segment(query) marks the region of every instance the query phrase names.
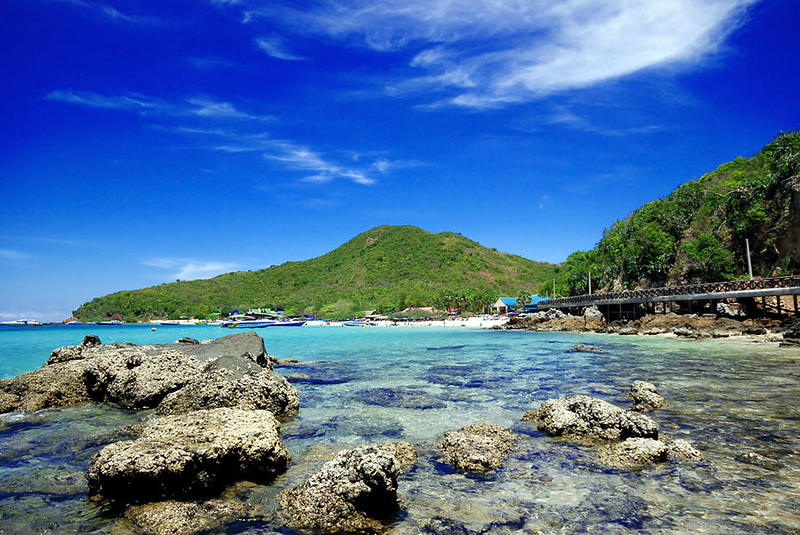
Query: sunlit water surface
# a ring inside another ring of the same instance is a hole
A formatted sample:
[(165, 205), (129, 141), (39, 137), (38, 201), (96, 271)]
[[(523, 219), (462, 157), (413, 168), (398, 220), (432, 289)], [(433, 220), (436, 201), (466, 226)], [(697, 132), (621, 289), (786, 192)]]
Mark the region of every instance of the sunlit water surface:
[[(301, 364), (276, 369), (295, 383), (301, 398), (300, 415), (283, 424), (283, 439), (294, 460), (290, 470), (270, 485), (239, 484), (227, 493), (252, 505), (254, 514), (223, 528), (229, 533), (288, 533), (275, 518), (275, 494), (302, 481), (336, 451), (368, 442), (407, 440), (416, 446), (421, 459), (399, 482), (403, 506), (393, 526), (394, 533), (567, 533), (688, 532), (711, 533), (800, 533), (800, 351), (771, 345), (730, 341), (693, 342), (649, 337), (628, 337), (409, 327), (371, 328), (304, 327), (260, 330), (272, 356), (301, 359)], [(129, 526), (105, 506), (87, 499), (84, 475), (93, 454), (109, 442), (126, 438), (124, 427), (148, 416), (101, 405), (0, 416), (0, 533), (130, 533)], [(668, 463), (630, 472), (599, 466), (593, 447), (547, 437), (519, 418), (548, 398), (585, 394), (629, 408), (626, 393), (637, 378), (654, 382), (671, 406), (652, 414), (664, 434), (689, 440), (708, 457), (703, 463)], [(164, 343), (186, 336), (201, 339), (217, 338), (231, 332), (214, 327), (83, 326), (0, 329), (0, 379), (41, 367), (54, 347), (79, 343), (87, 333), (97, 333), (103, 342)], [(458, 472), (444, 463), (435, 445), (444, 432), (476, 422), (497, 423), (524, 435), (519, 447), (498, 470), (485, 476)], [(736, 461), (735, 456), (753, 450), (782, 465), (778, 468), (765, 468)], [(602, 346), (604, 354), (568, 352), (577, 342)]]

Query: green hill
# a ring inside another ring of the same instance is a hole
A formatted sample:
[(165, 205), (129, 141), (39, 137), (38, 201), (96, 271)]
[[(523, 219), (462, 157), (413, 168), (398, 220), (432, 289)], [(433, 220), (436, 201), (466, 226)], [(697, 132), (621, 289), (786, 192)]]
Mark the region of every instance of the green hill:
[(573, 253), (558, 269), (557, 293), (561, 295), (578, 295), (588, 292), (588, 272), (592, 274), (594, 288), (614, 289), (674, 285), (696, 282), (713, 282), (747, 277), (746, 240), (749, 240), (754, 276), (774, 276), (798, 273), (800, 266), (800, 131), (782, 133), (752, 158), (740, 157), (697, 179), (681, 185), (665, 198), (650, 202), (604, 231), (602, 239), (593, 250)]
[(487, 248), (458, 234), (448, 232), (435, 234), (410, 226), (381, 226), (359, 235), (330, 253), (303, 262), (291, 262), (258, 271), (229, 273), (205, 280), (181, 281), (138, 290), (117, 292), (94, 300), (79, 307), (73, 314), (82, 321), (98, 321), (119, 314), (126, 322), (156, 318), (204, 317), (216, 311), (227, 312), (255, 307), (283, 309), (292, 314), (303, 313), (332, 318), (351, 317), (367, 309), (389, 312), (412, 306), (430, 306), (446, 289), (469, 290), (478, 301), (494, 300), (501, 295), (517, 295), (521, 289), (531, 289), (553, 278), (555, 265), (536, 262)]

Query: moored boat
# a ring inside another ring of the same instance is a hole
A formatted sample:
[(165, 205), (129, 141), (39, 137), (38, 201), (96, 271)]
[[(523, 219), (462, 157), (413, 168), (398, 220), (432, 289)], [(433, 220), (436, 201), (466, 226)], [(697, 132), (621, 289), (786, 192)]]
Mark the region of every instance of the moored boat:
[(7, 326), (42, 326), (41, 322), (33, 320), (29, 320), (22, 319), (18, 320), (0, 322), (0, 325)]

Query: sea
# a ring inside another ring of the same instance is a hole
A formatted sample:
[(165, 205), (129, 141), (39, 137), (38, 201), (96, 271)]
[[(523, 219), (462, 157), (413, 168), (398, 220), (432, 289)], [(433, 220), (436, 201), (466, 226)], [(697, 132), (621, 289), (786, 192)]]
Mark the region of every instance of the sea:
[[(420, 459), (398, 480), (401, 508), (390, 529), (392, 533), (800, 533), (800, 350), (742, 340), (691, 341), (658, 337), (500, 331), (471, 328), (402, 327), (313, 327), (259, 329), (269, 353), (280, 359), (297, 359), (299, 363), (275, 368), (299, 389), (301, 413), (283, 423), (282, 438), (293, 459), (288, 471), (270, 484), (243, 482), (226, 489), (224, 497), (247, 502), (250, 512), (234, 522), (215, 528), (213, 533), (293, 533), (278, 520), (276, 493), (300, 484), (338, 451), (369, 443), (405, 440), (415, 445)], [(85, 473), (94, 454), (106, 444), (126, 437), (126, 427), (154, 416), (99, 404), (64, 409), (0, 415), (0, 533), (137, 533), (119, 511), (87, 496)], [(520, 418), (549, 398), (586, 394), (629, 409), (627, 394), (634, 380), (652, 381), (671, 406), (650, 414), (666, 437), (686, 439), (707, 456), (703, 462), (669, 462), (634, 470), (611, 469), (598, 463), (595, 446), (546, 436)], [(0, 379), (40, 368), (55, 347), (78, 344), (86, 334), (97, 334), (103, 342), (166, 343), (187, 336), (201, 340), (229, 335), (232, 331), (208, 326), (78, 326), (0, 327)], [(445, 462), (437, 446), (444, 433), (479, 421), (509, 427), (521, 436), (518, 447), (497, 470), (486, 474), (458, 472)], [(766, 460), (757, 466), (743, 461), (741, 454), (756, 452)], [(604, 353), (571, 352), (576, 344), (600, 346)]]

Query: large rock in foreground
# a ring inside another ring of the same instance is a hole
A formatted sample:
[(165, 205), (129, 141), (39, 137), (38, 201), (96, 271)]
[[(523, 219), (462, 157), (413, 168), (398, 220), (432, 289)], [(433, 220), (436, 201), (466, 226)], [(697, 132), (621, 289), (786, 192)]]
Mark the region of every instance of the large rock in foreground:
[(408, 451), (414, 448), (405, 442), (392, 445), (367, 445), (338, 453), (335, 458), (323, 465), (321, 470), (297, 487), (282, 492), (278, 499), (287, 522), (292, 528), (313, 530), (327, 533), (382, 532), (388, 527), (388, 522), (399, 508), (397, 493), (397, 478), (401, 472), (403, 463), (397, 459), (397, 454), (411, 462), (414, 456)]
[(493, 470), (500, 466), (505, 458), (514, 448), (518, 436), (509, 429), (494, 424), (476, 423), (456, 431), (449, 431), (444, 434), (443, 440), (438, 446), (443, 452), (446, 461), (459, 470), (474, 471), (488, 471)]
[(650, 418), (640, 413), (621, 409), (605, 401), (582, 395), (566, 398), (546, 400), (537, 410), (526, 412), (523, 417), (524, 421), (536, 423), (538, 429), (552, 436), (565, 436), (582, 439), (623, 440), (627, 438), (658, 438), (659, 430), (658, 425)]
[(280, 425), (270, 411), (246, 411), (239, 409), (221, 408), (158, 418), (145, 427), (137, 440), (113, 443), (96, 454), (86, 475), (90, 494), (100, 494), (108, 499), (141, 502), (187, 497), (205, 496), (231, 482), (246, 478), (269, 479), (286, 470), (290, 458), (279, 437)]
[(272, 372), (272, 359), (267, 356), (262, 338), (254, 332), (249, 331), (224, 337), (207, 343), (189, 344), (183, 343), (139, 346), (134, 344), (116, 343), (103, 346), (95, 335), (88, 335), (80, 345), (57, 348), (41, 369), (21, 375), (15, 379), (0, 381), (0, 412), (19, 410), (32, 411), (47, 408), (65, 407), (93, 401), (114, 403), (127, 408), (140, 409), (155, 407), (172, 394), (169, 404), (160, 412), (171, 413), (226, 406), (270, 410), (281, 416), (295, 414), (299, 405), (296, 389), (284, 379)]

